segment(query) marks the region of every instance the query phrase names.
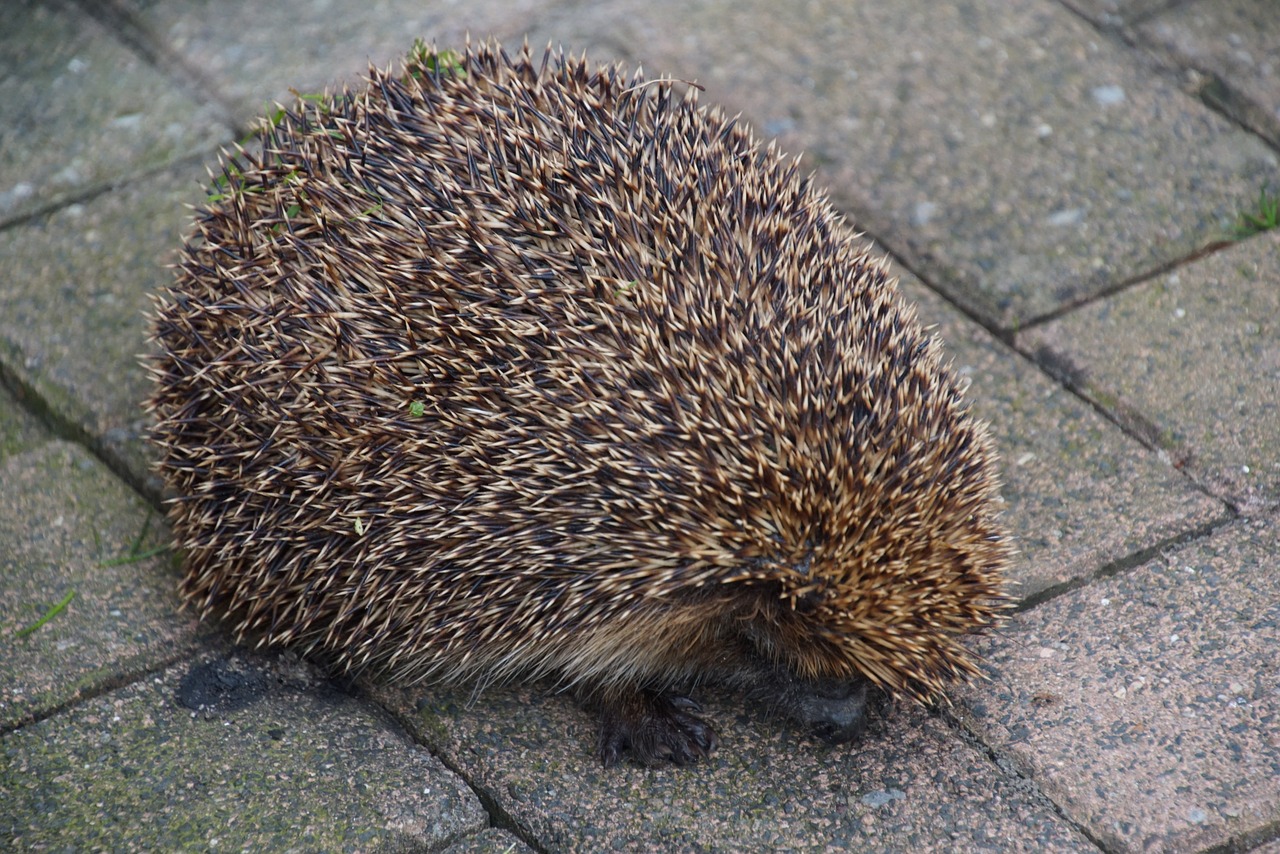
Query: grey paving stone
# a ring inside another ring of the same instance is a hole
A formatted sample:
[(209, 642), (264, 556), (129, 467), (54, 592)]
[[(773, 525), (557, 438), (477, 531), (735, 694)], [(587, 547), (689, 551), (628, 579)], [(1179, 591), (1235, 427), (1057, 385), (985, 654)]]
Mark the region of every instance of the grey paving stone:
[(1179, 4), (1143, 22), (1138, 30), (1142, 38), (1165, 52), (1174, 63), (1206, 73), (1210, 76), (1202, 84), (1203, 97), (1219, 104), (1268, 137), (1272, 144), (1280, 147), (1280, 15), (1273, 0), (1202, 0), (1195, 3)]
[(6, 367), (72, 431), (83, 433), (123, 461), (139, 483), (146, 475), (146, 456), (140, 441), (145, 417), (140, 405), (149, 387), (138, 356), (146, 350), (144, 313), (156, 288), (173, 275), (164, 266), (172, 262), (191, 215), (185, 206), (199, 201), (208, 176), (203, 166), (187, 165), (126, 185), (107, 193), (0, 231), (0, 355)]
[(1177, 0), (1062, 0), (1063, 4), (1102, 27), (1121, 27), (1160, 10), (1179, 1)]
[(790, 151), (804, 151), (839, 205), (948, 295), (997, 326), (1014, 327), (1186, 255), (1218, 238), (1267, 179), (1280, 184), (1280, 162), (1274, 152), (1135, 60), (1134, 52), (1102, 36), (1064, 7), (1042, 0), (980, 0), (960, 5), (913, 0), (888, 4), (827, 0), (783, 7), (770, 0), (689, 4), (678, 0), (621, 0), (604, 5), (568, 10), (539, 22), (534, 43), (554, 37), (603, 59), (623, 55), (642, 60), (649, 74), (665, 73), (707, 86), (703, 101), (743, 111), (762, 137), (780, 136)]
[(466, 691), (374, 689), (383, 703), (396, 709), (416, 735), (447, 756), (474, 783), (490, 793), (509, 817), (548, 850), (677, 850), (1088, 851), (1096, 850), (1042, 800), (957, 737), (947, 726), (914, 707), (901, 708), (886, 721), (875, 722), (866, 741), (833, 749), (743, 708), (740, 697), (699, 696), (719, 729), (722, 747), (707, 762), (683, 768), (600, 767), (593, 755), (597, 721), (564, 696), (537, 689), (491, 689), (472, 703)]
[(1280, 679), (1280, 576), (1275, 571), (1275, 556), (1280, 553), (1280, 527), (1275, 516), (1240, 522), (1125, 574), (1089, 585), (1017, 616), (1008, 629), (983, 646), (1001, 679), (976, 708), (973, 725), (1097, 840), (1113, 851), (1199, 851), (1271, 835), (1280, 820)]
[(462, 45), (469, 32), (479, 39), (491, 34), (515, 42), (542, 8), (549, 4), (544, 0), (468, 0), (464, 3), (423, 0), (296, 0), (266, 4), (253, 0), (227, 0), (215, 4), (196, 0), (123, 0), (162, 44), (207, 80), (213, 90), (230, 102), (241, 127), (267, 112), (273, 103), (291, 100), (290, 88), (306, 93), (345, 82), (355, 82), (371, 62), (383, 67), (400, 60), (417, 38), (443, 46)]
[[(132, 554), (145, 553), (168, 538), (159, 520), (150, 520), (152, 509), (78, 445), (55, 441), (5, 460), (0, 467), (0, 616), (3, 653), (0, 657), (0, 731), (47, 714), (78, 699), (162, 665), (189, 649), (195, 620), (179, 613), (175, 574), (166, 555), (133, 562), (114, 563)], [(59, 603), (68, 599), (63, 609), (38, 628), (23, 634)]]
[(473, 792), (378, 710), (327, 687), (309, 668), (288, 660), (263, 659), (238, 654), (229, 658), (205, 656), (86, 702), (61, 715), (5, 735), (0, 743), (6, 758), (0, 770), (0, 838), (20, 849), (176, 851), (180, 850), (323, 851), (435, 850), (486, 827), (486, 814)]
[(198, 103), (70, 5), (29, 0), (7, 0), (0, 35), (0, 223), (57, 201), (83, 194), (132, 174), (154, 168), (228, 136), (215, 107)]
[(1267, 232), (1021, 335), (1019, 344), (1055, 366), (1102, 407), (1112, 410), (1169, 455), (1175, 462), (1246, 512), (1257, 512), (1280, 502), (1280, 288), (1280, 232)]
[(23, 404), (22, 399), (0, 385), (0, 464), (10, 457), (33, 448), (50, 438), (47, 431), (39, 421)]
[(906, 277), (905, 294), (917, 303), (922, 321), (937, 326), (958, 370), (972, 381), (968, 394), (978, 415), (990, 424), (1000, 453), (1007, 513), (1006, 521), (1019, 551), (1011, 575), (1016, 584), (1014, 595), (1029, 597), (1078, 580), (1128, 556), (1227, 518), (1227, 507), (1198, 491), (1193, 483), (1159, 455), (1143, 447), (1032, 365), (989, 335), (911, 277)]

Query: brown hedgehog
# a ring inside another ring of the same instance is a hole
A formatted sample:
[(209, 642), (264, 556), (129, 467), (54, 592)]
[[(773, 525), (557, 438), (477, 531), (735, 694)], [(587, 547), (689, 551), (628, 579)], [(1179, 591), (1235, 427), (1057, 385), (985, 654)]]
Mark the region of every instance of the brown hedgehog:
[(601, 709), (600, 758), (685, 763), (712, 751), (716, 735), (684, 693), (709, 680), (739, 685), (839, 742), (862, 729), (869, 689), (930, 700), (952, 679), (978, 672), (957, 636), (997, 623), (1009, 544), (998, 522), (993, 446), (961, 400), (961, 385), (885, 270), (790, 159), (757, 144), (743, 126), (662, 82), (548, 52), (540, 58), (487, 45), (461, 55), (416, 47), (398, 74), (375, 71), (360, 90), (300, 101), (263, 129), (259, 147), (228, 160), (154, 316), (154, 430), (174, 533), (187, 561), (183, 594), (201, 613), (225, 616), (238, 635), (312, 651), (349, 670), (376, 668), (399, 680), (488, 681), (550, 677)]

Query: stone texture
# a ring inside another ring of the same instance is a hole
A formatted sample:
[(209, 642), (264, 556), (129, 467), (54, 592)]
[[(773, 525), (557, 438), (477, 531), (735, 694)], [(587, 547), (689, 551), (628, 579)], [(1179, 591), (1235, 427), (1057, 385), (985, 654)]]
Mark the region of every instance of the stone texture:
[(1125, 574), (1081, 588), (1018, 616), (1006, 631), (982, 646), (998, 675), (994, 688), (973, 699), (973, 726), (1000, 753), (1006, 755), (1093, 837), (1113, 851), (1197, 851), (1239, 840), (1266, 838), (1280, 820), (1280, 699), (1280, 576), (1275, 571), (1275, 555), (1280, 553), (1280, 527), (1275, 517), (1240, 522)]
[(534, 43), (553, 36), (602, 58), (623, 55), (642, 60), (650, 74), (663, 73), (706, 85), (702, 101), (744, 111), (762, 137), (780, 136), (788, 150), (803, 150), (836, 201), (934, 286), (996, 327), (1011, 328), (1082, 301), (1193, 252), (1219, 238), (1264, 182), (1280, 183), (1280, 159), (1254, 136), (1233, 126), (1057, 3), (1027, 0), (940, 4), (918, 0), (888, 4), (823, 0), (781, 7), (768, 0), (729, 0), (692, 4), (674, 0), (621, 0), (587, 9), (575, 8), (540, 22)]
[(1061, 0), (1065, 5), (1103, 28), (1113, 28), (1122, 27), (1171, 5), (1176, 4), (1180, 0)]
[(188, 165), (124, 185), (114, 191), (0, 231), (0, 350), (7, 367), (69, 433), (83, 436), (128, 469), (138, 484), (146, 477), (147, 457), (140, 440), (145, 418), (140, 405), (149, 387), (138, 357), (146, 349), (144, 315), (153, 292), (173, 275), (164, 265), (173, 262), (191, 214), (184, 206), (200, 201), (207, 174), (203, 166)]
[(70, 6), (34, 0), (7, 0), (0, 35), (0, 162), (0, 223), (66, 199), (82, 196), (128, 176), (155, 169), (176, 158), (226, 138), (230, 130), (220, 123), (218, 109), (195, 101), (179, 87), (127, 49), (94, 22)]
[(400, 728), (383, 714), (321, 682), (310, 668), (290, 661), (235, 655), (229, 658), (205, 656), (86, 702), (59, 716), (5, 735), (0, 745), (6, 757), (0, 769), (0, 838), (19, 849), (176, 851), (180, 850), (319, 851), (434, 850), (486, 827), (485, 812), (474, 794), (425, 750), (410, 743)]
[(1126, 436), (1102, 416), (908, 276), (903, 292), (918, 305), (922, 321), (937, 326), (958, 371), (972, 381), (968, 394), (978, 415), (990, 423), (1000, 455), (1009, 530), (1013, 531), (1018, 552), (1011, 576), (1016, 581), (1015, 595), (1032, 598), (1077, 581), (1132, 555), (1223, 520), (1228, 512), (1221, 503), (1202, 494), (1188, 478), (1159, 456)]
[(1280, 18), (1274, 0), (1202, 0), (1198, 2), (1177, 4), (1142, 23), (1138, 30), (1142, 39), (1160, 49), (1175, 64), (1201, 72), (1205, 76), (1198, 82), (1202, 97), (1229, 112), (1267, 137), (1273, 146), (1280, 146)]
[(418, 38), (445, 47), (462, 45), (470, 32), (477, 39), (493, 35), (515, 44), (538, 12), (549, 4), (546, 0), (350, 0), (296, 0), (286, 3), (263, 3), (252, 0), (231, 0), (214, 4), (193, 0), (123, 0), (162, 49), (197, 74), (210, 91), (230, 105), (240, 127), (271, 111), (276, 102), (289, 102), (291, 88), (304, 93), (321, 91), (327, 86), (355, 82), (371, 62), (382, 67), (399, 60)]
[[(80, 447), (57, 440), (5, 460), (0, 468), (0, 618), (4, 652), (0, 657), (0, 731), (43, 716), (70, 703), (162, 665), (189, 650), (195, 621), (179, 613), (175, 575), (165, 555), (129, 562), (129, 555), (148, 553), (168, 535), (150, 508)], [(69, 594), (74, 594), (63, 610), (34, 631), (23, 634)]]
[(443, 854), (533, 854), (533, 849), (509, 832), (495, 828), (489, 828), (465, 838), (444, 849)]
[(22, 399), (4, 387), (0, 385), (0, 465), (9, 457), (31, 449), (48, 439), (49, 435), (37, 417), (24, 407)]
[(699, 696), (719, 730), (722, 746), (708, 761), (684, 768), (601, 767), (593, 755), (597, 721), (568, 698), (542, 689), (491, 689), (473, 701), (465, 691), (374, 689), (381, 702), (395, 710), (407, 726), (498, 804), (501, 820), (511, 819), (549, 850), (719, 850), (1094, 851), (1087, 841), (1056, 816), (1048, 804), (1004, 774), (979, 751), (965, 744), (943, 723), (914, 707), (903, 707), (888, 719), (875, 722), (863, 743), (832, 748), (742, 707), (742, 698), (722, 695)]
[(1019, 344), (1056, 368), (1100, 406), (1109, 410), (1210, 488), (1246, 512), (1259, 512), (1280, 502), (1280, 287), (1280, 230), (1264, 233), (1117, 295), (1085, 307), (1020, 338)]

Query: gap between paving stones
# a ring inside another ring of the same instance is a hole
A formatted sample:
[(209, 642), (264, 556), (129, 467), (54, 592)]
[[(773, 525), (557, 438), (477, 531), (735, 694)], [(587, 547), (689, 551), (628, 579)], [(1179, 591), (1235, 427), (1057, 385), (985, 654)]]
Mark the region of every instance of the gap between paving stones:
[(156, 664), (127, 671), (103, 679), (93, 685), (92, 689), (81, 692), (64, 702), (27, 716), (12, 723), (0, 723), (0, 737), (58, 716), (83, 704), (129, 686), (163, 671), (193, 657), (201, 644), (198, 638), (193, 644), (183, 648), (160, 660)]
[(1070, 827), (1102, 851), (1107, 852), (1107, 847), (1089, 831), (1088, 827), (1079, 823), (1068, 814), (1063, 807), (1045, 794), (1034, 778), (1020, 770), (1012, 759), (985, 742), (978, 733), (950, 709), (944, 707), (935, 712), (960, 740), (985, 757), (1016, 787), (1027, 793), (1029, 797), (1054, 814), (1065, 824)]
[[(1139, 429), (1145, 420), (1140, 413), (1108, 408), (1097, 401), (1084, 385), (1072, 378), (1071, 370), (1026, 345), (1019, 345), (1019, 333), (1073, 311), (1082, 305), (1104, 300), (1123, 291), (1233, 245), (1236, 241), (1223, 241), (1127, 281), (1106, 292), (1045, 316), (1017, 329), (999, 328), (934, 286), (926, 272), (915, 269), (906, 259), (890, 249), (880, 236), (859, 228), (859, 232), (890, 258), (894, 266), (913, 275), (939, 299), (974, 324), (982, 328), (1088, 408), (1144, 447), (1157, 454), (1170, 455), (1176, 450), (1158, 443), (1155, 429)], [(1089, 583), (1094, 579), (1114, 576), (1137, 566), (1166, 549), (1176, 547), (1210, 535), (1220, 527), (1231, 523), (1239, 517), (1239, 508), (1215, 495), (1208, 487), (1179, 466), (1178, 471), (1197, 492), (1226, 506), (1229, 515), (1220, 520), (1196, 527), (1155, 544), (1137, 550), (1101, 566), (1091, 575), (1052, 586), (1024, 597), (1017, 605), (1015, 612), (1026, 610)]]
[[(230, 99), (220, 92), (214, 81), (189, 64), (161, 38), (131, 9), (117, 0), (66, 0), (100, 24), (142, 59), (166, 77), (177, 82), (180, 87), (196, 100), (216, 106), (220, 113), (219, 118), (230, 127), (234, 126), (234, 110)], [(235, 127), (238, 136), (249, 130)]]
[(1232, 513), (1219, 520), (1209, 522), (1147, 547), (1139, 549), (1114, 561), (1102, 565), (1091, 575), (1076, 578), (1030, 594), (1017, 603), (1010, 614), (1023, 613), (1070, 592), (1088, 586), (1097, 580), (1114, 577), (1140, 566), (1170, 550), (1210, 537), (1217, 531), (1238, 521), (1238, 514)]
[(991, 329), (992, 333), (1011, 343), (1010, 338), (1035, 327), (1047, 324), (1086, 306), (1106, 300), (1160, 276), (1189, 265), (1234, 245), (1237, 241), (1224, 237), (1212, 241), (1181, 257), (1156, 266), (1077, 300), (1069, 302), (1008, 329)]

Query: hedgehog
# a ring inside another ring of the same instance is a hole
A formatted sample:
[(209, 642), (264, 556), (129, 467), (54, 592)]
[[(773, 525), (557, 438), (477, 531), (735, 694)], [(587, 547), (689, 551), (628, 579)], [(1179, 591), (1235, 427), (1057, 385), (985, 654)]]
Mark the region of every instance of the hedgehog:
[(838, 743), (859, 736), (878, 697), (940, 702), (951, 684), (982, 672), (961, 637), (997, 626), (1008, 606), (1004, 576), (1011, 546), (1000, 521), (996, 455), (986, 427), (970, 411), (960, 379), (879, 258), (777, 144), (761, 145), (739, 119), (698, 104), (696, 87), (548, 49), (540, 56), (487, 42), (455, 53), (417, 44), (398, 69), (372, 69), (358, 85), (299, 99), (228, 154), (152, 312), (151, 433), (175, 542), (185, 563), (182, 597), (203, 617), (216, 616), (241, 640), (295, 647), (350, 675), (367, 671), (410, 685), (548, 680), (599, 712), (599, 760), (686, 764), (711, 754), (718, 736), (692, 695), (707, 683), (730, 686)]

